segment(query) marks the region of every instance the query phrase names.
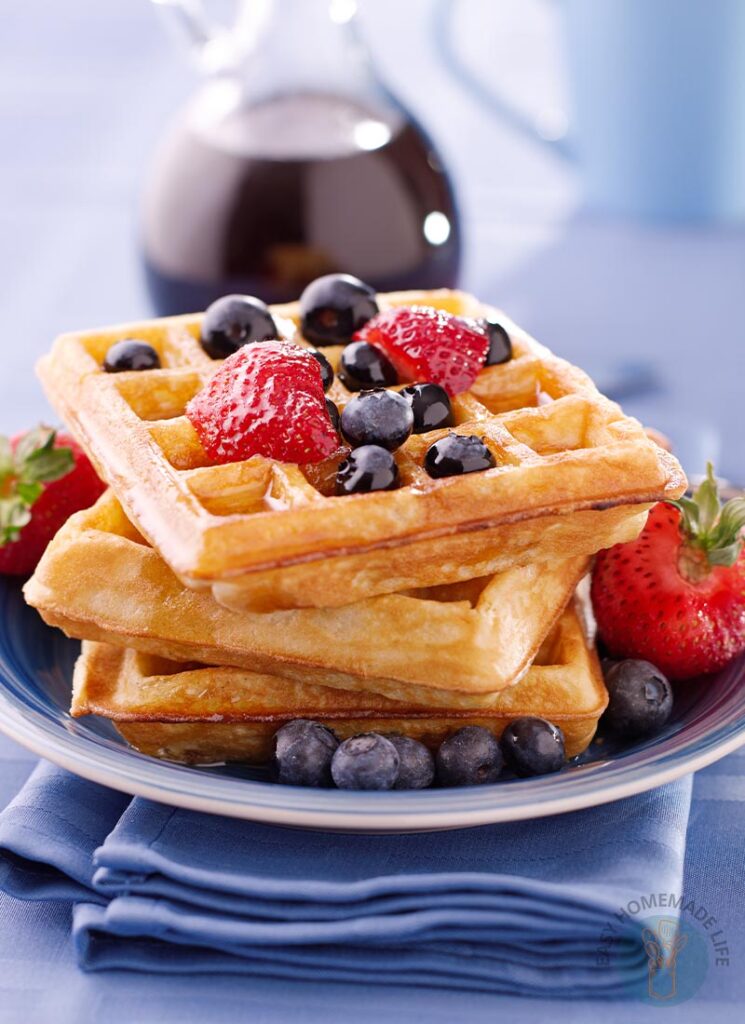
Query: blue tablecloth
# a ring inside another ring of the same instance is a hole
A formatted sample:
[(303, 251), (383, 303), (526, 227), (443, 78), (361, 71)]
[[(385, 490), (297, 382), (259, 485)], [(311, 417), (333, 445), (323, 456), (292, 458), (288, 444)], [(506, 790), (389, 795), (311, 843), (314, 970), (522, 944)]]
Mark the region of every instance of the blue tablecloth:
[[(467, 239), (464, 286), (501, 305), (540, 338), (605, 380), (641, 362), (658, 389), (630, 399), (626, 407), (686, 444), (689, 469), (721, 446), (720, 470), (745, 480), (740, 417), (745, 335), (745, 237), (742, 231), (652, 227), (586, 217), (577, 208), (577, 181), (572, 171), (486, 116), (463, 88), (446, 78), (428, 41), (428, 0), (410, 2), (402, 19), (400, 0), (374, 0), (364, 13), (378, 64), (432, 131), (458, 181)], [(48, 414), (31, 369), (57, 331), (133, 318), (149, 312), (136, 257), (136, 202), (148, 157), (166, 119), (193, 86), (191, 75), (160, 34), (147, 4), (120, 0), (72, 0), (56, 5), (31, 0), (6, 7), (0, 39), (0, 231), (0, 292), (4, 326), (0, 344), (0, 430), (9, 432)], [(661, 1008), (579, 1002), (570, 1005), (422, 990), (220, 978), (80, 974), (73, 962), (68, 911), (56, 903), (24, 903), (0, 897), (0, 1022), (28, 1024), (143, 1021), (220, 1022), (421, 1021), (593, 1021), (654, 1021)], [(695, 998), (675, 1011), (684, 1022), (742, 1020), (745, 985), (743, 854), (745, 847), (745, 788), (742, 753), (696, 775), (686, 854), (684, 889), (723, 920), (731, 950), (731, 966), (711, 970)], [(551, 49), (551, 5), (467, 0), (455, 30), (464, 53), (494, 85), (517, 82), (528, 104), (553, 95), (545, 56)], [(0, 739), (0, 804), (9, 802), (34, 766), (33, 756)]]

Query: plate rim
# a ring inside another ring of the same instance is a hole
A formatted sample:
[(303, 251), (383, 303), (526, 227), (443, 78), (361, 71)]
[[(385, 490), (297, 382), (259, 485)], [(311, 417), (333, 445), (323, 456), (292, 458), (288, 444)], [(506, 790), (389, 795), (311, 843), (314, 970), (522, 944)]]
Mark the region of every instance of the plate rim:
[[(467, 789), (413, 791), (409, 793), (364, 793), (365, 806), (360, 805), (360, 793), (281, 787), (269, 782), (201, 776), (202, 794), (177, 784), (192, 773), (190, 767), (162, 762), (125, 747), (99, 747), (85, 735), (66, 732), (58, 720), (42, 718), (43, 725), (31, 717), (42, 713), (26, 706), (9, 689), (3, 672), (0, 676), (0, 731), (32, 752), (88, 780), (128, 794), (187, 809), (289, 827), (328, 831), (405, 833), (466, 828), (551, 816), (612, 802), (650, 790), (702, 768), (745, 745), (745, 710), (734, 720), (676, 744), (676, 737), (685, 736), (685, 729), (666, 740), (674, 743), (672, 751), (653, 753), (658, 743), (642, 749), (649, 755), (639, 763), (624, 766), (612, 761), (609, 771), (622, 775), (619, 780), (605, 779), (576, 767), (577, 776), (561, 775), (568, 792), (550, 793), (542, 799), (534, 796), (519, 803), (488, 802), (493, 787), (471, 787)], [(411, 808), (412, 797), (452, 804), (455, 793), (479, 806), (468, 808), (451, 807)], [(320, 797), (331, 797), (340, 807), (297, 806), (299, 796), (308, 805)], [(540, 795), (540, 780), (520, 780), (517, 785), (533, 784)], [(609, 762), (601, 760), (585, 767), (599, 771)], [(126, 770), (141, 759), (141, 771), (136, 775)], [(392, 798), (403, 803), (399, 809), (384, 806)], [(724, 735), (700, 746), (724, 728)], [(274, 800), (255, 799), (268, 793), (274, 795)], [(225, 789), (225, 796), (213, 791)]]

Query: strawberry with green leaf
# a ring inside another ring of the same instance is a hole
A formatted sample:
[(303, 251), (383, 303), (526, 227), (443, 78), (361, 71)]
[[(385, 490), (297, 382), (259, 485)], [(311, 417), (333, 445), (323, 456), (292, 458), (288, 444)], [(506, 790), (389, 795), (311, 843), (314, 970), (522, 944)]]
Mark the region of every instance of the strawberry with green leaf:
[(25, 575), (33, 571), (49, 541), (72, 513), (92, 504), (105, 489), (88, 459), (73, 439), (50, 428), (43, 426), (8, 439), (0, 435), (0, 574)]
[(742, 532), (745, 522), (745, 497), (734, 497), (722, 506), (711, 464), (707, 466), (707, 476), (692, 496), (654, 506), (638, 539), (598, 553), (593, 573), (591, 597), (600, 635), (612, 657), (643, 659), (651, 662), (671, 679), (683, 679), (719, 670), (745, 649), (745, 561)]

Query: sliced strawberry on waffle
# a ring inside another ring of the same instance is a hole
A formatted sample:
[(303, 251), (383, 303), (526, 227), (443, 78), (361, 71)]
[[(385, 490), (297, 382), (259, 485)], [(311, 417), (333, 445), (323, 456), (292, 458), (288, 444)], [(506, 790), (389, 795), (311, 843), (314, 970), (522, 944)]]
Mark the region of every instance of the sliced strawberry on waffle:
[(241, 461), (255, 455), (301, 465), (318, 462), (333, 454), (340, 446), (339, 438), (332, 425), (326, 404), (319, 362), (307, 350), (284, 341), (268, 341), (245, 345), (228, 358), (205, 386), (187, 405), (186, 413), (210, 459), (218, 463)]
[(355, 340), (365, 341), (381, 349), (394, 365), (401, 378), (412, 381), (437, 383), (453, 395), (461, 394), (472, 386), (484, 365), (489, 347), (489, 340), (486, 333), (462, 319), (444, 311), (424, 306), (390, 309), (375, 316), (354, 335)]

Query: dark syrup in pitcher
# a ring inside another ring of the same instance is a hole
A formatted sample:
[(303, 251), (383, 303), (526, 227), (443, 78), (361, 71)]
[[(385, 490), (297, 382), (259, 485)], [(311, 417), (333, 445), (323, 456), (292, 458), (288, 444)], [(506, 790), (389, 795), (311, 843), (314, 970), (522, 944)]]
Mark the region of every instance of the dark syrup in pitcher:
[(214, 299), (231, 291), (258, 295), (269, 303), (296, 299), (306, 284), (322, 274), (339, 271), (355, 274), (380, 291), (410, 288), (452, 287), (457, 281), (460, 253), (459, 223), (449, 180), (424, 132), (404, 114), (384, 120), (345, 99), (304, 94), (275, 99), (205, 124), (198, 111), (188, 111), (161, 147), (145, 198), (143, 243), (146, 274), (153, 305), (160, 316), (203, 309)]

